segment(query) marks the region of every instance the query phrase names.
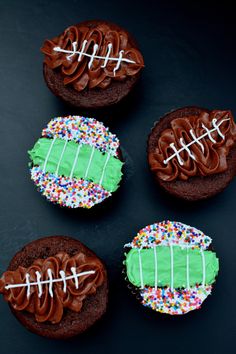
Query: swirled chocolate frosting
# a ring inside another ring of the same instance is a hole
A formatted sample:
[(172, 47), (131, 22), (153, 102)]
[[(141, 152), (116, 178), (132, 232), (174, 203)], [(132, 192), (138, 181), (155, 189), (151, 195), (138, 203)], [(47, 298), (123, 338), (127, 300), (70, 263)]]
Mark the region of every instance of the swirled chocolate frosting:
[(36, 259), (28, 269), (20, 266), (14, 271), (6, 271), (0, 279), (0, 292), (15, 310), (20, 311), (25, 311), (34, 314), (36, 322), (44, 322), (48, 321), (55, 324), (60, 322), (63, 316), (64, 309), (66, 308), (79, 313), (86, 297), (96, 293), (97, 288), (103, 284), (105, 275), (103, 266), (98, 258), (85, 256), (82, 252), (70, 257), (66, 252), (61, 252), (54, 256), (46, 259)]
[(99, 23), (95, 26), (77, 25), (67, 28), (61, 35), (50, 40), (46, 40), (41, 50), (45, 55), (44, 63), (50, 68), (59, 71), (63, 77), (64, 85), (71, 85), (76, 91), (81, 91), (87, 88), (91, 89), (97, 87), (104, 89), (108, 87), (113, 80), (125, 80), (128, 76), (132, 76), (138, 73), (144, 65), (143, 58), (139, 50), (133, 47), (131, 43), (128, 35), (125, 31), (112, 29), (107, 23)]
[(187, 180), (191, 177), (198, 176), (206, 176), (221, 173), (227, 170), (227, 157), (236, 140), (236, 126), (230, 111), (224, 111), (214, 110), (209, 113), (204, 111), (198, 116), (190, 116), (173, 119), (170, 123), (170, 127), (162, 131), (157, 140), (155, 149), (149, 153), (149, 162), (152, 172), (153, 170), (162, 181)]

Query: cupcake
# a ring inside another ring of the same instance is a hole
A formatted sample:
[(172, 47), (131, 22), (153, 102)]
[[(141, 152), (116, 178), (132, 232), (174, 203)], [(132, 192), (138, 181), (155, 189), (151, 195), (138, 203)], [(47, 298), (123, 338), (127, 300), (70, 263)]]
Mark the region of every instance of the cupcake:
[(28, 244), (13, 257), (6, 272), (3, 273), (0, 279), (0, 292), (8, 303), (12, 312), (21, 323), (24, 326), (29, 330), (39, 335), (51, 338), (60, 339), (68, 338), (79, 334), (85, 331), (101, 318), (106, 311), (108, 295), (108, 286), (106, 270), (101, 260), (90, 250), (79, 241), (68, 237), (54, 236), (39, 239)]
[(122, 176), (122, 166), (120, 146), (118, 138), (113, 134), (101, 123), (94, 119), (77, 116), (68, 116), (66, 117), (58, 117), (51, 120), (43, 131), (41, 137), (29, 152), (30, 160), (30, 168), (31, 178), (37, 186), (39, 191), (50, 201), (64, 207), (75, 208), (90, 208), (96, 204), (100, 203), (111, 195), (119, 186)]
[(125, 267), (124, 271), (128, 286), (135, 295), (142, 305), (158, 312), (173, 315), (181, 315), (200, 308), (204, 300), (211, 294), (219, 268), (219, 262), (217, 257), (211, 248), (211, 238), (207, 236), (202, 232), (193, 227), (177, 222), (163, 221), (165, 222), (156, 223), (143, 228), (131, 242), (125, 245)]
[(128, 32), (116, 25), (105, 21), (92, 20), (80, 23), (69, 27), (60, 35), (44, 42), (41, 51), (45, 55), (43, 68), (45, 80), (49, 88), (54, 94), (70, 104), (78, 107), (95, 109), (111, 105), (117, 103), (129, 93), (139, 79), (140, 73), (144, 65), (143, 58), (135, 42)]
[(175, 196), (186, 200), (193, 201), (207, 198), (215, 195), (222, 191), (230, 182), (236, 174), (236, 127), (231, 111), (211, 110), (195, 107), (185, 107), (167, 114), (158, 122), (154, 126), (148, 140), (148, 160), (150, 168), (160, 186), (169, 193)]

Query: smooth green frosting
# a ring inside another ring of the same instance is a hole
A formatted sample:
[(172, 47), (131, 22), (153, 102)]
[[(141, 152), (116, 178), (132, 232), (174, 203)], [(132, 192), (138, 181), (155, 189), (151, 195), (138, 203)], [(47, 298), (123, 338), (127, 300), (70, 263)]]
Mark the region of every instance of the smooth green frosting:
[[(173, 246), (173, 284), (174, 288), (187, 288), (187, 249), (179, 246)], [(162, 287), (167, 286), (171, 286), (171, 255), (169, 246), (156, 246), (157, 262), (157, 272), (158, 286)], [(143, 285), (154, 287), (155, 285), (155, 257), (153, 248), (140, 249), (143, 278)], [(197, 284), (202, 284), (203, 276), (202, 256), (199, 249), (188, 249), (189, 259), (189, 285), (194, 286)], [(135, 286), (140, 287), (141, 285), (140, 267), (139, 258), (139, 250), (136, 248), (132, 248), (126, 256), (125, 264), (126, 264), (128, 280)], [(219, 269), (219, 261), (214, 252), (210, 251), (203, 251), (205, 260), (205, 284), (209, 285), (214, 282)]]
[[(93, 148), (89, 145), (81, 145), (81, 146), (77, 162), (73, 173), (73, 177), (85, 179), (97, 184), (99, 184), (104, 170), (104, 175), (101, 184), (108, 192), (113, 192), (117, 189), (123, 173), (121, 171), (123, 163), (117, 158), (110, 156), (110, 157), (105, 168), (105, 165), (108, 154), (100, 152), (100, 150), (94, 148), (94, 154), (86, 177), (86, 171), (89, 163)], [(59, 165), (58, 175), (69, 177), (71, 173), (79, 144), (74, 141), (68, 141), (66, 147)], [(29, 152), (29, 155), (34, 165), (39, 165), (42, 169), (53, 139), (44, 138), (40, 138)], [(55, 173), (66, 141), (62, 139), (56, 139), (52, 148), (45, 168), (45, 172)]]

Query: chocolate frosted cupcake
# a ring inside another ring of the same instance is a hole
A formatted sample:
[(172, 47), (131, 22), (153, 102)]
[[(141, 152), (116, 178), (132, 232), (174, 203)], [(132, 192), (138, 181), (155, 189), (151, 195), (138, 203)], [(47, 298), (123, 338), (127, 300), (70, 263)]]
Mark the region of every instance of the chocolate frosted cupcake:
[(47, 126), (42, 132), (42, 136), (35, 144), (29, 154), (31, 160), (30, 165), (31, 177), (41, 193), (50, 201), (58, 204), (64, 207), (75, 208), (90, 208), (96, 204), (100, 203), (111, 195), (119, 186), (122, 176), (122, 168), (121, 153), (118, 138), (114, 135), (101, 123), (91, 118), (87, 118), (79, 116), (70, 116), (66, 117), (58, 117), (50, 121)]
[(44, 75), (47, 85), (54, 94), (72, 105), (85, 108), (98, 108), (108, 106), (118, 102), (127, 95), (136, 83), (140, 75), (140, 72), (144, 65), (143, 58), (135, 42), (127, 32), (116, 25), (105, 21), (86, 21), (73, 26), (68, 27), (62, 34), (50, 40), (46, 40), (41, 50), (45, 54), (44, 63)]
[(215, 253), (211, 249), (211, 238), (207, 236), (202, 232), (193, 227), (177, 222), (164, 221), (164, 222), (152, 224), (139, 231), (136, 237), (129, 244), (125, 245), (125, 274), (128, 285), (141, 303), (143, 305), (155, 311), (172, 315), (181, 315), (200, 308), (203, 302), (211, 293), (219, 268), (219, 261)]
[(13, 257), (7, 270), (0, 279), (0, 292), (8, 303), (13, 313), (16, 317), (26, 328), (35, 333), (44, 336), (57, 339), (72, 337), (85, 331), (103, 316), (106, 310), (108, 294), (107, 274), (104, 266), (100, 259), (90, 250), (79, 241), (68, 237), (56, 236), (39, 239), (28, 244)]
[(210, 197), (222, 191), (230, 182), (236, 174), (236, 127), (231, 111), (210, 110), (194, 107), (185, 107), (167, 114), (154, 126), (148, 140), (148, 161), (151, 169), (161, 187), (173, 195), (188, 200), (198, 200)]

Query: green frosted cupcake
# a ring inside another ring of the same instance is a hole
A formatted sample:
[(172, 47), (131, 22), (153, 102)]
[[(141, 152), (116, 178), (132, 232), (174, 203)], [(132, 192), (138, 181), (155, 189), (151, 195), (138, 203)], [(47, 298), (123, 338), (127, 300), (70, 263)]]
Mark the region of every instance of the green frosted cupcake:
[(218, 273), (219, 267), (219, 261), (215, 253), (211, 249), (211, 238), (195, 228), (178, 222), (165, 221), (147, 226), (138, 233), (131, 243), (125, 245), (126, 250), (125, 259), (125, 268), (126, 278), (131, 289), (138, 297), (142, 304), (156, 311), (173, 315), (179, 315), (200, 308), (204, 300), (210, 295)]
[(50, 201), (65, 207), (74, 208), (82, 207), (89, 208), (101, 202), (112, 195), (118, 188), (122, 177), (122, 165), (119, 139), (107, 129), (103, 124), (92, 118), (87, 118), (79, 116), (69, 116), (67, 117), (58, 117), (50, 121), (47, 126), (42, 132), (42, 136), (29, 152), (31, 177), (41, 193)]

